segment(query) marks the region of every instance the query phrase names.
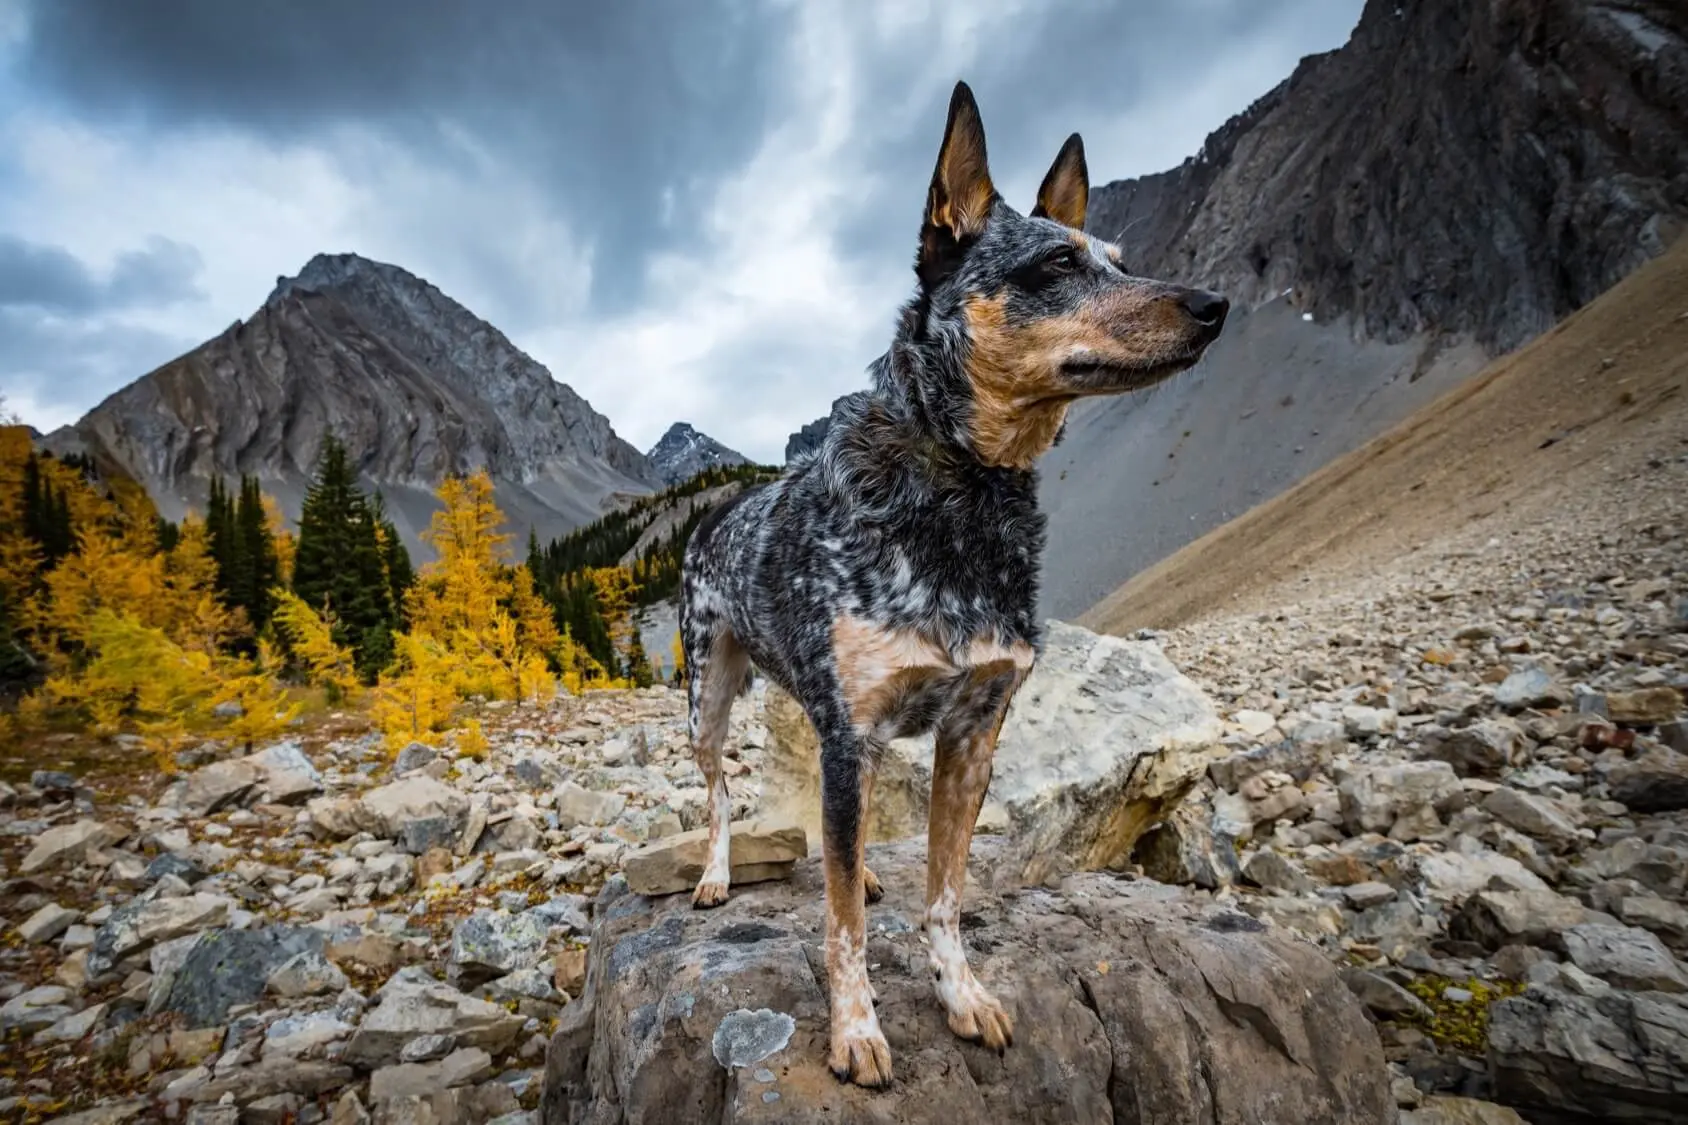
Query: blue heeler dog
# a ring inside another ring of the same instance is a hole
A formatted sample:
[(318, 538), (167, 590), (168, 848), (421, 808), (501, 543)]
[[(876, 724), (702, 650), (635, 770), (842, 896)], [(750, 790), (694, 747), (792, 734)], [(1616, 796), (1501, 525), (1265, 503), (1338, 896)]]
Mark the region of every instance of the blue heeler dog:
[(967, 85), (957, 83), (929, 192), (916, 262), (917, 286), (888, 351), (871, 366), (872, 389), (844, 400), (820, 448), (776, 481), (745, 491), (701, 522), (684, 553), (681, 620), (693, 751), (711, 792), (710, 859), (692, 900), (701, 909), (725, 903), (729, 886), (728, 795), (719, 759), (731, 704), (753, 665), (801, 702), (820, 739), (832, 1071), (841, 1078), (875, 1088), (892, 1080), (891, 1056), (876, 1015), (865, 957), (864, 903), (882, 892), (864, 862), (864, 822), (878, 753), (889, 739), (935, 730), (925, 923), (938, 994), (954, 1033), (1000, 1051), (1012, 1042), (1011, 1017), (971, 972), (958, 930), (970, 837), (991, 775), (994, 748), (1010, 699), (1033, 665), (1041, 639), (1035, 616), (1045, 522), (1037, 507), (1035, 460), (1056, 442), (1074, 400), (1146, 388), (1192, 365), (1221, 332), (1229, 303), (1218, 294), (1130, 276), (1116, 247), (1082, 233), (1089, 189), (1081, 138), (1069, 137), (1043, 182), (1029, 217), (1014, 211), (992, 187), (980, 114)]

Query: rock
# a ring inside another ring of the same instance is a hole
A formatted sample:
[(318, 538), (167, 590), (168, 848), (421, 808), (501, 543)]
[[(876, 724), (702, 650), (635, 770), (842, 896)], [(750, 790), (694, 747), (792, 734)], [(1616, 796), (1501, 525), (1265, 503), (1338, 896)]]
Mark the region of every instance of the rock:
[(261, 999), (271, 975), (303, 953), (320, 959), (326, 935), (318, 929), (285, 925), (273, 925), (251, 930), (211, 930), (200, 935), (174, 973), (164, 1010), (180, 1013), (189, 1027), (196, 1028), (225, 1023), (232, 1007)]
[(458, 924), (452, 935), (449, 971), (452, 982), (461, 987), (470, 987), (513, 971), (537, 966), (544, 958), (548, 927), (540, 917), (532, 913), (511, 914), (480, 909)]
[(1132, 854), (1132, 859), (1141, 865), (1148, 877), (1170, 885), (1193, 885), (1212, 890), (1234, 884), (1242, 878), (1235, 839), (1214, 830), (1210, 811), (1200, 804), (1182, 803), (1140, 838)]
[(1239, 709), (1232, 714), (1231, 721), (1250, 737), (1259, 738), (1275, 727), (1276, 721), (1272, 715), (1266, 712), (1249, 709)]
[(1349, 990), (1373, 1013), (1384, 1020), (1402, 1017), (1426, 1017), (1431, 1011), (1424, 1002), (1401, 986), (1375, 972), (1361, 969), (1347, 969), (1341, 975)]
[(1680, 953), (1688, 950), (1688, 908), (1651, 895), (1631, 895), (1623, 898), (1617, 903), (1616, 914), (1625, 923), (1643, 928), (1658, 935), (1668, 945)]
[(1671, 722), (1684, 708), (1682, 694), (1672, 687), (1661, 686), (1626, 692), (1612, 692), (1607, 694), (1607, 715), (1614, 723), (1644, 726)]
[(45, 985), (25, 990), (0, 1005), (0, 1029), (34, 1033), (51, 1027), (61, 1019), (74, 1014), (74, 1009), (68, 1005), (71, 997), (67, 989), (54, 985)]
[(17, 932), (26, 942), (37, 944), (49, 941), (57, 937), (67, 929), (80, 917), (80, 912), (49, 902), (36, 911), (17, 927)]
[(1526, 737), (1513, 721), (1505, 719), (1492, 719), (1478, 722), (1456, 731), (1440, 742), (1427, 745), (1423, 753), (1431, 758), (1449, 763), (1460, 777), (1497, 778), (1508, 768), (1524, 763), (1527, 744)]
[(216, 1103), (226, 1095), (233, 1095), (247, 1104), (279, 1094), (293, 1094), (303, 1097), (313, 1097), (341, 1088), (352, 1080), (354, 1073), (347, 1067), (336, 1063), (302, 1060), (278, 1055), (249, 1066), (219, 1067), (215, 1078), (209, 1078), (204, 1071), (189, 1072), (164, 1088), (162, 1095), (168, 1100), (184, 1100), (197, 1104)]
[[(660, 1121), (667, 1125), (746, 1123), (1033, 1121), (1048, 1123), (1109, 1120), (1379, 1124), (1397, 1119), (1381, 1048), (1359, 1005), (1312, 947), (1268, 932), (1254, 920), (1153, 885), (1084, 872), (1065, 879), (1060, 892), (1037, 888), (1001, 898), (985, 887), (968, 891), (966, 936), (975, 970), (1027, 1029), (1002, 1056), (955, 1037), (935, 996), (918, 926), (924, 904), (925, 850), (916, 840), (870, 847), (868, 859), (886, 888), (886, 899), (869, 910), (869, 954), (880, 1013), (890, 1014), (894, 1081), (884, 1092), (838, 1083), (827, 1070), (828, 1000), (819, 971), (824, 915), (820, 859), (800, 861), (789, 882), (750, 886), (715, 911), (695, 912), (685, 898), (654, 899), (606, 890), (592, 940), (589, 996), (566, 1007), (548, 1052), (540, 1121)], [(979, 876), (1016, 850), (1010, 841), (986, 837), (974, 843), (973, 870)]]
[(490, 1076), (492, 1069), (492, 1057), (481, 1048), (462, 1048), (437, 1061), (420, 1063), (400, 1063), (375, 1070), (370, 1081), (370, 1097), (372, 1102), (379, 1103), (399, 1097), (423, 1097), (452, 1088), (481, 1081)]
[(1512, 673), (1495, 688), (1494, 697), (1496, 705), (1509, 711), (1518, 711), (1527, 708), (1556, 706), (1565, 701), (1565, 693), (1556, 686), (1551, 675), (1544, 668), (1533, 666)]
[(437, 759), (437, 752), (431, 747), (419, 741), (412, 741), (401, 750), (395, 759), (392, 768), (393, 776), (398, 777), (420, 769)]
[[(1015, 847), (992, 877), (1003, 883), (1036, 884), (1070, 869), (1102, 869), (1125, 863), (1140, 836), (1178, 804), (1202, 775), (1219, 744), (1224, 728), (1210, 700), (1151, 643), (1098, 635), (1061, 621), (1048, 621), (1042, 654), (1012, 702), (1000, 734), (986, 803), (1005, 811)], [(791, 819), (819, 840), (818, 748), (812, 728), (791, 698), (770, 687), (765, 718), (772, 736), (768, 748), (763, 813)], [(868, 821), (870, 842), (925, 834), (930, 787), (931, 738), (893, 740), (876, 780)]]
[(553, 982), (556, 988), (573, 998), (581, 995), (585, 984), (587, 964), (587, 949), (575, 947), (559, 951), (554, 958)]
[(406, 1063), (428, 1062), (443, 1058), (455, 1049), (455, 1037), (447, 1035), (428, 1035), (417, 1037), (406, 1044), (400, 1055), (400, 1061)]
[(565, 830), (581, 825), (606, 825), (612, 823), (626, 807), (626, 798), (619, 794), (589, 790), (569, 780), (557, 788), (555, 804), (559, 826)]
[(335, 1104), (329, 1125), (369, 1125), (371, 1119), (361, 1101), (356, 1090), (346, 1090)]
[(1239, 788), (1239, 794), (1248, 804), (1250, 819), (1255, 826), (1270, 824), (1279, 819), (1295, 819), (1305, 802), (1305, 797), (1290, 775), (1277, 771), (1266, 771), (1248, 778)]
[(122, 829), (93, 820), (83, 819), (70, 824), (49, 828), (37, 836), (35, 845), (22, 860), (19, 869), (22, 874), (31, 875), (59, 864), (75, 864), (81, 861), (91, 852), (122, 840), (126, 834)]
[(1579, 1116), (1592, 1121), (1637, 1124), (1671, 1120), (1680, 1110), (1688, 1076), (1688, 998), (1680, 994), (1611, 992), (1594, 999), (1551, 988), (1536, 987), (1490, 1006), (1487, 1054), (1497, 1098), (1546, 1123)]
[(1316, 888), (1316, 884), (1298, 864), (1269, 849), (1264, 849), (1255, 853), (1243, 867), (1243, 875), (1255, 885), (1263, 888), (1301, 894), (1311, 894)]
[(344, 973), (318, 949), (308, 949), (294, 955), (271, 972), (266, 979), (266, 987), (269, 992), (285, 999), (294, 999), (310, 996), (338, 993), (349, 985)]
[(1364, 911), (1394, 900), (1398, 892), (1395, 888), (1386, 883), (1370, 881), (1345, 886), (1342, 891), (1343, 897), (1352, 908), (1358, 911)]
[[(1233, 793), (1252, 776), (1272, 770), (1286, 773), (1299, 782), (1307, 780), (1328, 758), (1333, 742), (1301, 739), (1286, 740), (1236, 753), (1209, 764), (1209, 774), (1217, 788)], [(1336, 745), (1346, 745), (1341, 738), (1342, 733), (1339, 729), (1334, 732)]]
[(174, 803), (177, 808), (192, 815), (207, 816), (229, 806), (239, 803), (257, 784), (261, 776), (259, 768), (248, 759), (234, 759), (214, 762), (190, 774), (175, 796)]
[(1484, 1101), (1459, 1097), (1433, 1096), (1423, 1100), (1418, 1106), (1402, 1115), (1400, 1125), (1531, 1125), (1511, 1108)]
[[(661, 895), (693, 891), (707, 863), (708, 829), (698, 829), (650, 842), (627, 854), (622, 863), (629, 889), (638, 894)], [(760, 821), (731, 822), (729, 852), (733, 886), (786, 877), (794, 862), (807, 855), (807, 839), (801, 826)]]
[(361, 805), (355, 797), (342, 796), (338, 797), (322, 797), (309, 800), (306, 807), (307, 816), (312, 829), (317, 835), (331, 839), (343, 839), (359, 833)]
[(244, 759), (259, 770), (263, 800), (271, 804), (292, 805), (300, 803), (322, 790), (323, 780), (320, 772), (303, 752), (299, 743), (289, 740), (274, 744)]
[[(412, 776), (369, 791), (357, 802), (356, 823), (364, 830), (389, 839), (404, 839), (411, 854), (423, 854), (441, 832), (454, 840), (467, 817), (469, 802), (459, 791), (428, 776)], [(427, 822), (443, 826), (438, 829)]]
[(1621, 988), (1677, 993), (1688, 992), (1688, 975), (1655, 934), (1636, 927), (1594, 923), (1571, 926), (1562, 934), (1565, 951), (1571, 962), (1584, 971)]
[(1584, 838), (1576, 825), (1549, 799), (1507, 787), (1498, 788), (1483, 803), (1484, 810), (1514, 828), (1546, 843), (1555, 853), (1564, 853), (1577, 846)]
[(1663, 747), (1656, 747), (1637, 759), (1620, 763), (1607, 772), (1608, 784), (1612, 797), (1638, 812), (1664, 812), (1688, 809), (1688, 756)]
[(206, 873), (193, 861), (175, 853), (165, 852), (151, 861), (144, 870), (143, 880), (148, 886), (168, 876), (173, 876), (190, 885), (196, 883), (205, 878)]
[(272, 1055), (300, 1058), (321, 1054), (329, 1044), (345, 1039), (354, 1029), (352, 1025), (342, 1020), (337, 1012), (332, 1009), (285, 1017), (274, 1022), (266, 1029), (263, 1050), (266, 1058)]
[(156, 944), (224, 924), (232, 903), (227, 899), (213, 894), (193, 893), (182, 897), (132, 901), (117, 909), (98, 930), (88, 956), (88, 968), (91, 975), (98, 976), (110, 970), (118, 960), (131, 954), (142, 952)]
[(30, 785), (48, 798), (57, 800), (73, 797), (78, 784), (74, 775), (64, 771), (43, 770), (32, 770), (30, 777)]
[(1343, 820), (1350, 834), (1369, 832), (1390, 833), (1398, 820), (1428, 811), (1432, 813), (1449, 811), (1464, 805), (1464, 793), (1453, 767), (1443, 760), (1402, 763), (1375, 768), (1363, 767), (1346, 773), (1337, 780)]
[(1453, 937), (1476, 942), (1491, 951), (1512, 944), (1558, 947), (1564, 931), (1585, 921), (1588, 913), (1580, 903), (1550, 890), (1485, 891), (1472, 895), (1449, 921), (1449, 932)]
[(404, 968), (391, 978), (377, 993), (379, 1003), (366, 1014), (347, 1046), (346, 1061), (368, 1068), (397, 1062), (406, 1042), (421, 1035), (453, 1035), (460, 1046), (479, 1047), (496, 1054), (512, 1046), (526, 1021), (497, 1005), (470, 997), (414, 968)]

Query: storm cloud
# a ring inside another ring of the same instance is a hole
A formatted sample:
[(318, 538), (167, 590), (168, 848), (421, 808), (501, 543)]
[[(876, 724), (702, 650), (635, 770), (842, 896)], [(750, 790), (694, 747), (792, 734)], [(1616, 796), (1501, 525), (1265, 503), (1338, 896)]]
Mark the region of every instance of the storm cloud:
[(1302, 55), (1340, 45), (1358, 17), (1360, 0), (1185, 0), (1181, 3), (987, 0), (941, 5), (888, 0), (635, 0), (612, 3), (299, 0), (284, 7), (203, 0), (0, 0), (0, 160), (0, 309), (55, 319), (53, 337), (89, 333), (74, 379), (60, 381), (55, 356), (0, 355), (0, 376), (15, 403), (61, 423), (172, 354), (141, 349), (96, 375), (111, 332), (147, 332), (157, 345), (207, 337), (251, 312), (274, 282), (318, 251), (353, 250), (418, 272), (495, 324), (589, 399), (641, 448), (681, 417), (752, 456), (777, 460), (785, 434), (861, 382), (909, 288), (919, 211), (953, 81), (966, 77), (981, 102), (998, 186), (1023, 208), (1066, 134), (1083, 131), (1096, 182), (1168, 168), (1196, 150), (1207, 133), (1287, 76)]

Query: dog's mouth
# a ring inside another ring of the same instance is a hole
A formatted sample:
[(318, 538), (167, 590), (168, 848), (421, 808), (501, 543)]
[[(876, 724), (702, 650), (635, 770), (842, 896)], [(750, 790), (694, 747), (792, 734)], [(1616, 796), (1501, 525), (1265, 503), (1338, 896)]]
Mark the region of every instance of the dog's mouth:
[(1206, 348), (1197, 348), (1184, 355), (1151, 363), (1118, 363), (1096, 360), (1072, 361), (1063, 364), (1061, 370), (1079, 389), (1099, 393), (1111, 393), (1145, 388), (1165, 380), (1193, 366), (1201, 357)]

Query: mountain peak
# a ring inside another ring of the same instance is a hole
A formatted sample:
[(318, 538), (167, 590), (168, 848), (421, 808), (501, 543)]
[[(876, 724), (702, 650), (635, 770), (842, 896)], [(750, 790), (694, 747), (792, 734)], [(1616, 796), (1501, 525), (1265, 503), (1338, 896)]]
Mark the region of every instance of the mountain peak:
[(688, 479), (705, 468), (748, 463), (749, 459), (697, 430), (689, 422), (679, 421), (674, 423), (651, 449), (646, 456), (666, 484), (676, 484)]

